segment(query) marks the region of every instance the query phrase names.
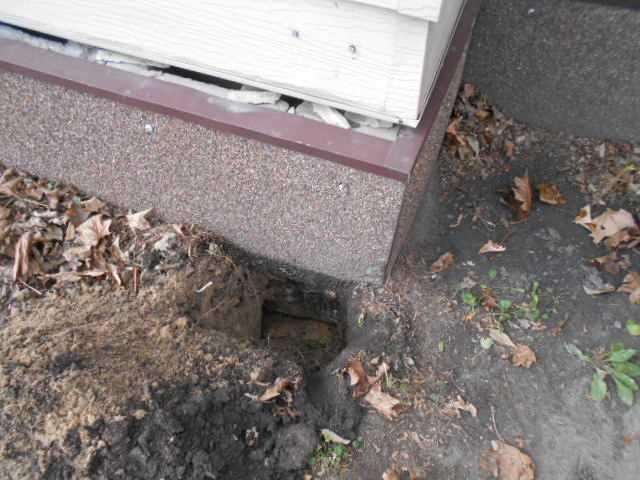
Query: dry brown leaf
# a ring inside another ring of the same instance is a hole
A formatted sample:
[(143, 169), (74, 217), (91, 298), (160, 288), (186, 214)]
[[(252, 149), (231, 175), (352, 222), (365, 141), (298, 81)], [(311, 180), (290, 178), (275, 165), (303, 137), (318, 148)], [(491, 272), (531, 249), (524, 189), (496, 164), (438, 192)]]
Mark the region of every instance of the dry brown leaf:
[(76, 231), (76, 236), (83, 245), (94, 247), (98, 245), (102, 239), (110, 235), (110, 231), (111, 219), (106, 219), (101, 215), (94, 215), (79, 226)]
[(23, 181), (21, 177), (17, 177), (3, 182), (0, 185), (0, 194), (9, 197), (19, 197), (19, 191), (23, 186)]
[(344, 438), (332, 431), (327, 429), (321, 429), (321, 435), (325, 442), (339, 444), (348, 445), (352, 442)]
[(33, 244), (34, 236), (33, 232), (24, 232), (21, 236), (15, 246), (13, 276), (13, 281), (28, 279), (32, 273), (30, 269), (31, 263), (31, 248)]
[(149, 222), (146, 217), (152, 210), (151, 208), (134, 214), (127, 215), (126, 219), (129, 226), (132, 230), (145, 231), (151, 228), (151, 224)]
[(506, 156), (510, 158), (514, 158), (516, 151), (516, 146), (513, 142), (506, 140), (504, 143), (504, 151)]
[(586, 206), (580, 211), (574, 222), (586, 228), (591, 232), (591, 236), (595, 244), (600, 244), (604, 239), (615, 236), (626, 229), (636, 229), (637, 226), (632, 214), (625, 210), (614, 210), (608, 209), (602, 214), (592, 219), (590, 206)]
[(385, 480), (401, 480), (401, 476), (400, 475), (395, 469), (391, 468), (389, 469), (383, 473), (382, 479)]
[(52, 190), (44, 189), (43, 191), (46, 196), (49, 208), (53, 210), (57, 209), (61, 201), (64, 197), (64, 194), (57, 190)]
[(611, 249), (629, 249), (634, 248), (640, 244), (640, 231), (636, 228), (631, 229), (624, 229), (618, 232), (605, 240), (605, 246)]
[(536, 356), (534, 351), (529, 346), (521, 344), (517, 344), (512, 354), (511, 360), (513, 365), (526, 368), (530, 368), (537, 361)]
[(492, 240), (490, 240), (487, 242), (480, 248), (479, 253), (480, 254), (494, 253), (498, 253), (506, 251), (506, 247), (503, 245)]
[(391, 420), (398, 416), (399, 414), (404, 408), (399, 400), (382, 391), (382, 387), (378, 382), (370, 387), (368, 393), (364, 396), (364, 400), (386, 417)]
[(446, 132), (449, 135), (459, 144), (463, 145), (465, 142), (464, 137), (460, 136), (459, 129), (462, 119), (463, 118), (459, 117), (452, 120), (448, 126)]
[(622, 271), (629, 269), (631, 266), (631, 262), (629, 256), (627, 255), (618, 256), (618, 253), (614, 251), (604, 256), (593, 258), (592, 263), (603, 270), (612, 275), (618, 275)]
[(0, 241), (7, 237), (11, 231), (12, 225), (11, 218), (11, 209), (1, 206), (0, 207)]
[(607, 255), (599, 257), (593, 259), (592, 262), (594, 264), (608, 273), (612, 275), (618, 275), (620, 272), (620, 267), (618, 263), (618, 256), (616, 252), (612, 252)]
[(6, 220), (10, 218), (11, 216), (11, 209), (3, 206), (0, 206), (0, 219), (2, 220)]
[(267, 402), (279, 397), (282, 392), (293, 387), (293, 383), (290, 379), (286, 378), (277, 378), (271, 386), (267, 388), (265, 392), (261, 396), (257, 398), (258, 401), (263, 402)]
[(497, 343), (503, 346), (516, 349), (516, 344), (512, 340), (507, 334), (499, 330), (495, 329), (489, 329), (489, 336)]
[(473, 418), (477, 417), (477, 409), (472, 403), (465, 401), (459, 394), (456, 399), (457, 400), (452, 400), (446, 405), (442, 411), (443, 414), (448, 416), (460, 418), (461, 416), (461, 411), (465, 411), (471, 414)]
[(533, 203), (533, 189), (529, 178), (527, 174), (522, 177), (515, 177), (514, 179), (515, 187), (513, 187), (513, 191), (515, 198), (520, 204), (519, 212), (522, 219), (528, 217), (531, 211)]
[(439, 257), (432, 265), (431, 270), (432, 273), (439, 273), (444, 271), (450, 268), (454, 264), (455, 260), (455, 256), (451, 252), (447, 252)]
[(76, 232), (76, 228), (73, 223), (69, 222), (66, 230), (64, 240), (67, 241), (73, 241), (75, 238)]
[(563, 205), (567, 203), (566, 197), (562, 194), (557, 186), (553, 184), (549, 183), (543, 183), (537, 186), (539, 194), (540, 200), (541, 201), (548, 204), (555, 205)]
[(485, 453), (480, 460), (480, 467), (492, 475), (500, 480), (535, 480), (535, 466), (531, 458), (520, 450), (502, 441), (492, 441), (492, 449)]
[(623, 280), (623, 284), (618, 288), (617, 292), (629, 293), (629, 299), (631, 303), (636, 304), (640, 304), (640, 273), (636, 272), (629, 272)]
[(369, 391), (371, 386), (367, 375), (362, 363), (359, 359), (356, 358), (349, 361), (347, 365), (346, 370), (350, 378), (350, 385), (355, 387), (353, 394), (354, 398), (358, 398), (364, 396)]
[(81, 202), (81, 208), (86, 212), (90, 214), (92, 213), (96, 213), (100, 212), (106, 207), (106, 203), (95, 197), (93, 197), (88, 200)]

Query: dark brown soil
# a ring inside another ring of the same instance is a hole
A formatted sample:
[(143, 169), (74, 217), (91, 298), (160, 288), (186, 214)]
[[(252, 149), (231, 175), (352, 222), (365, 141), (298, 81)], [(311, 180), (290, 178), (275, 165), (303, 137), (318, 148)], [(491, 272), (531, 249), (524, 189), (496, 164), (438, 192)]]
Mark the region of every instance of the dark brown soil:
[[(210, 289), (215, 292), (215, 271), (225, 279), (230, 260), (223, 256), (206, 256), (171, 273), (155, 275), (137, 295), (104, 283), (51, 293), (45, 297), (16, 303), (0, 329), (0, 406), (0, 477), (20, 479), (37, 478), (56, 479), (87, 478), (123, 479), (300, 478), (317, 443), (322, 420), (305, 393), (305, 375), (300, 363), (288, 360), (278, 353), (214, 330), (199, 320), (202, 303), (194, 292), (213, 279)], [(227, 293), (216, 300), (235, 305), (225, 311), (238, 322), (257, 322), (251, 315), (262, 315), (236, 299), (248, 288), (246, 283), (227, 282)], [(265, 403), (255, 400), (276, 377), (298, 379), (292, 396)]]

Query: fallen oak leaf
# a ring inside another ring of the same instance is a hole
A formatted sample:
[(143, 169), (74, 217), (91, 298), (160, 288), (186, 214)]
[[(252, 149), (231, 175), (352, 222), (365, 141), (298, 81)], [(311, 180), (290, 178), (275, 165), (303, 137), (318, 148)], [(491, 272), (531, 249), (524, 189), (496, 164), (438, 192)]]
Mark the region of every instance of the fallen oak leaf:
[(346, 371), (350, 378), (350, 386), (355, 387), (353, 394), (354, 398), (358, 398), (363, 396), (369, 392), (371, 386), (369, 380), (369, 378), (365, 371), (362, 362), (356, 358), (349, 361), (346, 368)]
[(500, 253), (506, 251), (506, 246), (503, 245), (492, 240), (487, 241), (479, 250), (479, 254), (496, 253)]
[(280, 395), (284, 390), (288, 390), (292, 388), (294, 384), (290, 379), (286, 378), (277, 378), (271, 386), (267, 388), (265, 392), (261, 396), (257, 397), (257, 400), (264, 403), (268, 402), (280, 396)]
[(94, 215), (76, 228), (76, 236), (83, 245), (94, 247), (98, 245), (102, 239), (110, 235), (111, 219), (103, 219), (103, 215)]
[(543, 183), (536, 186), (539, 194), (540, 201), (552, 205), (563, 205), (567, 203), (566, 197), (562, 194), (557, 186), (553, 184), (549, 183)]
[(527, 455), (517, 448), (501, 441), (492, 441), (492, 448), (481, 457), (480, 464), (481, 468), (500, 480), (535, 480), (535, 466), (531, 457)]
[(382, 387), (378, 382), (370, 387), (368, 392), (363, 399), (379, 412), (389, 419), (392, 420), (398, 416), (405, 408), (399, 400), (382, 391)]
[(15, 246), (14, 255), (13, 278), (14, 281), (23, 280), (27, 280), (33, 272), (33, 263), (31, 257), (31, 249), (37, 238), (34, 232), (28, 231), (21, 235)]
[(511, 360), (514, 366), (522, 367), (526, 368), (530, 368), (537, 360), (535, 353), (529, 346), (522, 344), (517, 344), (512, 354)]
[(20, 176), (15, 178), (11, 179), (5, 181), (0, 184), (0, 194), (9, 197), (19, 197), (19, 191), (24, 185), (23, 180)]
[(640, 244), (640, 230), (636, 228), (632, 229), (624, 229), (610, 237), (605, 240), (605, 246), (611, 249), (629, 249), (634, 248)]
[(625, 210), (614, 210), (608, 209), (596, 218), (592, 218), (590, 206), (585, 206), (579, 213), (573, 222), (584, 227), (590, 231), (590, 235), (596, 245), (600, 244), (604, 239), (611, 237), (626, 229), (637, 229), (637, 225), (632, 214)]
[(86, 212), (90, 214), (92, 213), (96, 213), (100, 212), (106, 207), (106, 203), (95, 197), (93, 197), (85, 201), (81, 202), (81, 208)]
[(456, 399), (457, 400), (452, 400), (443, 408), (442, 413), (447, 416), (461, 418), (461, 411), (465, 411), (471, 414), (472, 417), (477, 417), (477, 409), (472, 403), (465, 401), (459, 394)]
[(522, 177), (515, 177), (514, 179), (515, 187), (513, 187), (513, 191), (515, 198), (520, 204), (519, 211), (521, 220), (529, 216), (533, 203), (533, 191), (531, 183), (527, 173)]
[(432, 265), (431, 270), (432, 273), (439, 273), (443, 272), (447, 270), (454, 264), (455, 260), (455, 256), (451, 252), (447, 252), (439, 257)]
[(151, 208), (134, 214), (130, 214), (125, 217), (129, 226), (133, 231), (145, 231), (151, 228), (151, 224), (149, 222), (146, 217), (152, 210)]

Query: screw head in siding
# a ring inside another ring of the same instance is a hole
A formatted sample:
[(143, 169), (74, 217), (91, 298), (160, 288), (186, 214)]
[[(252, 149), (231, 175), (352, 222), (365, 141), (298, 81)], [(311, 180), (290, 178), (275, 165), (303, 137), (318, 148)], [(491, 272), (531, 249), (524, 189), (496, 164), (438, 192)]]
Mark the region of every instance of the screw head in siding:
[(291, 30), (291, 35), (295, 38), (299, 38), (300, 36), (300, 32), (298, 30), (294, 29)]

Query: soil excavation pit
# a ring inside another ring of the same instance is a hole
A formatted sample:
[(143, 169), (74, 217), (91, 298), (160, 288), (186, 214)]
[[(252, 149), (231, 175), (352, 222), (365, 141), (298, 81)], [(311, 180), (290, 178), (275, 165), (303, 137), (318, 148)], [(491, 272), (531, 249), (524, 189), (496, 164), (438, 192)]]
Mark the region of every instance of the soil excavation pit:
[[(0, 333), (0, 478), (64, 480), (79, 478), (120, 479), (223, 479), (230, 478), (277, 479), (301, 478), (319, 441), (319, 430), (332, 424), (307, 394), (309, 378), (323, 375), (323, 368), (343, 349), (339, 326), (334, 320), (341, 310), (325, 295), (278, 288), (262, 293), (260, 284), (223, 254), (206, 254), (178, 268), (148, 276), (139, 294), (98, 283), (49, 292), (46, 298), (33, 298), (13, 305)], [(216, 326), (229, 327), (230, 318), (246, 332), (262, 332), (262, 338), (248, 340), (215, 329), (215, 318), (225, 320)], [(291, 382), (281, 393), (265, 401), (264, 393), (282, 378)]]
[(306, 318), (298, 318), (275, 312), (265, 312), (263, 319), (263, 335), (268, 349), (276, 352), (286, 358), (302, 365), (306, 373), (316, 372), (329, 363), (337, 356), (344, 346), (340, 333), (339, 327), (323, 321)]

